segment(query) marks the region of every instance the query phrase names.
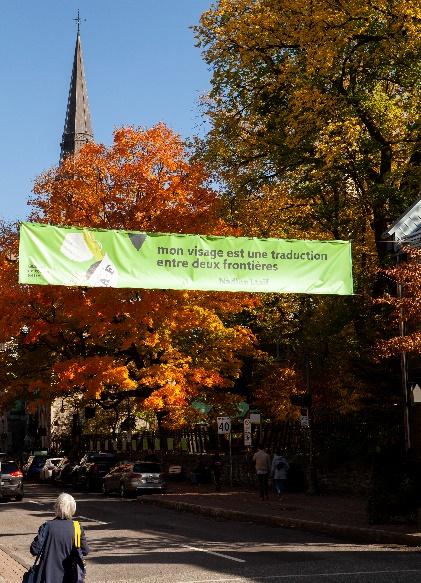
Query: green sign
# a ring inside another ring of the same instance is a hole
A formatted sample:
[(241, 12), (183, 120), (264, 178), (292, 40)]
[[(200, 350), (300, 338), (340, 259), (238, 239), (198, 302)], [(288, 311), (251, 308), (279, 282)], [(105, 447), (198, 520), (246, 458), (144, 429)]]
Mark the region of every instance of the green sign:
[(351, 242), (266, 239), (175, 234), (146, 233), (142, 232), (58, 227), (37, 223), (22, 223), (20, 231), (19, 282), (25, 284), (101, 287), (264, 292), (284, 292), (345, 295), (353, 293), (351, 252)]

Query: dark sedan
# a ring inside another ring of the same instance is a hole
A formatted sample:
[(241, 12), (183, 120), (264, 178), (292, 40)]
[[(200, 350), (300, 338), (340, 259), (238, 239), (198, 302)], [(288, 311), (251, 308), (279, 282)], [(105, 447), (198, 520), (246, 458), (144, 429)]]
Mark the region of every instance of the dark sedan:
[(17, 463), (11, 460), (2, 460), (0, 463), (0, 499), (9, 499), (13, 498), (21, 501), (24, 495), (23, 482), (23, 475)]
[(23, 467), (23, 472), (25, 479), (29, 480), (32, 479), (39, 479), (40, 472), (44, 466), (48, 456), (46, 455), (42, 455), (34, 454), (36, 455), (31, 455), (28, 459), (27, 463)]
[(77, 466), (75, 466), (72, 471), (71, 476), (72, 483), (75, 488), (81, 487), (91, 491), (98, 489), (101, 487), (103, 477), (109, 472), (111, 467), (116, 464), (116, 455), (109, 453), (93, 452), (85, 454)]

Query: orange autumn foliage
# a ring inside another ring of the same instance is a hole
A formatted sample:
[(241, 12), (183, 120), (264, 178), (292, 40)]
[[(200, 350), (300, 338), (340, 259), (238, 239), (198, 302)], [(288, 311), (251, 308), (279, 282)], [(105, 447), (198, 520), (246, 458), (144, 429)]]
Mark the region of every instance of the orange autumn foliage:
[[(58, 396), (77, 394), (81, 404), (100, 398), (103, 393), (135, 392), (137, 409), (161, 412), (169, 426), (182, 425), (188, 416), (191, 401), (203, 388), (223, 390), (232, 387), (240, 374), (243, 356), (255, 351), (253, 334), (244, 326), (224, 324), (225, 316), (257, 303), (256, 298), (245, 294), (220, 294), (158, 290), (96, 288), (92, 289), (55, 286), (20, 286), (17, 282), (18, 239), (14, 230), (3, 227), (0, 240), (0, 284), (1, 288), (0, 341), (8, 344), (0, 356), (3, 366), (0, 380), (5, 388), (1, 398), (4, 406), (19, 397), (34, 402), (47, 402)], [(116, 130), (111, 148), (96, 144), (87, 144), (76, 158), (67, 158), (60, 166), (41, 175), (35, 182), (30, 221), (58, 225), (148, 231), (213, 234), (233, 233), (219, 217), (219, 197), (208, 187), (206, 174), (201, 164), (189, 163), (181, 139), (163, 124), (145, 130), (129, 127)]]
[(415, 363), (421, 353), (420, 309), (421, 303), (421, 249), (413, 247), (407, 247), (402, 250), (407, 257), (398, 264), (384, 271), (384, 274), (393, 285), (389, 291), (380, 298), (376, 300), (376, 304), (385, 306), (387, 310), (389, 321), (387, 332), (376, 344), (376, 356), (380, 359), (384, 359), (399, 355), (403, 352), (407, 353), (407, 358), (411, 357)]

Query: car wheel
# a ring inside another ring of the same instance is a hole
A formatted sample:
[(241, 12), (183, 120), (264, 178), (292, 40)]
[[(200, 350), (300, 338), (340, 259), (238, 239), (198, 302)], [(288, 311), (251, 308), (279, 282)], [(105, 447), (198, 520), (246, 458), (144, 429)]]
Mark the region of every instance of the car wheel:
[(21, 501), (23, 498), (23, 494), (18, 494), (20, 495), (16, 495), (15, 498), (16, 501)]
[(127, 497), (126, 496), (126, 489), (123, 482), (122, 484), (121, 482), (120, 487), (120, 494), (121, 498)]

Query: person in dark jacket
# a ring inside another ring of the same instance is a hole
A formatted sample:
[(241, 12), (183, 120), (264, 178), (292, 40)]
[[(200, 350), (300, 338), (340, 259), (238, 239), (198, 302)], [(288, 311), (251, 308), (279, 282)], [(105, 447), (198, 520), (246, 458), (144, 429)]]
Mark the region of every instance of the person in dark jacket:
[[(76, 510), (76, 503), (73, 497), (67, 493), (63, 493), (58, 496), (54, 506), (55, 518), (42, 524), (39, 529), (37, 534), (30, 547), (30, 552), (34, 557), (42, 553), (39, 562), (39, 569), (36, 583), (66, 583), (71, 580), (72, 573), (71, 568), (71, 555), (73, 547), (74, 535), (74, 526), (72, 518)], [(84, 531), (81, 525), (80, 547), (82, 555), (86, 556), (89, 551)]]
[(220, 452), (216, 452), (213, 457), (211, 463), (211, 468), (216, 489), (216, 491), (221, 491), (221, 479), (223, 466), (223, 462), (219, 453)]

